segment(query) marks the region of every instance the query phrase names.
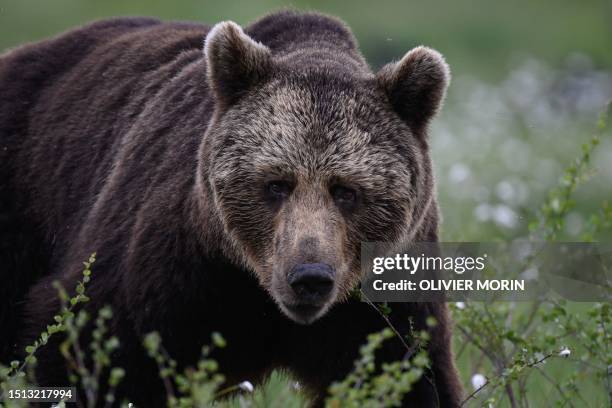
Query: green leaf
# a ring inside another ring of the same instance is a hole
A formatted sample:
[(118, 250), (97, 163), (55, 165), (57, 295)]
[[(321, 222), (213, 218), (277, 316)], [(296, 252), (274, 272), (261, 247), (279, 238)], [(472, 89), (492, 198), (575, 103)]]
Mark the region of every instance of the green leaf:
[(221, 334), (217, 332), (213, 332), (212, 335), (212, 340), (214, 345), (220, 348), (224, 348), (226, 345), (226, 343), (225, 339), (221, 336)]

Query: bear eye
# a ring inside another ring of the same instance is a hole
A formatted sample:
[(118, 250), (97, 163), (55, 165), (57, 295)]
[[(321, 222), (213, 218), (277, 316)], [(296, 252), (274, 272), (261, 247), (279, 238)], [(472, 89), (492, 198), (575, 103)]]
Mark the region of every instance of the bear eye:
[(266, 184), (266, 193), (269, 199), (273, 201), (280, 201), (285, 199), (289, 196), (293, 189), (292, 184), (286, 181), (282, 180), (274, 180), (276, 181), (271, 181)]
[(357, 192), (355, 189), (342, 185), (335, 185), (331, 187), (330, 192), (334, 200), (337, 204), (339, 206), (346, 209), (352, 209), (356, 205), (358, 196)]

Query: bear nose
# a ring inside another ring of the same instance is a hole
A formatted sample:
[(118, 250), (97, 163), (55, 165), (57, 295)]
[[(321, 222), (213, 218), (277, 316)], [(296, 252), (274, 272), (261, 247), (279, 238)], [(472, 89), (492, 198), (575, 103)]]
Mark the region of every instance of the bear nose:
[(288, 283), (304, 303), (314, 303), (329, 295), (333, 287), (334, 281), (334, 271), (332, 267), (326, 264), (320, 263), (297, 264), (290, 272), (288, 276)]

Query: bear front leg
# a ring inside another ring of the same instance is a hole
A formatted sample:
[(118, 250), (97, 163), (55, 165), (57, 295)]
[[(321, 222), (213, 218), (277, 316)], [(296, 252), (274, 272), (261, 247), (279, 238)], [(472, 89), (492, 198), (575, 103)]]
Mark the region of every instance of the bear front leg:
[[(312, 406), (317, 407), (324, 406), (329, 386), (336, 381), (340, 381), (353, 370), (355, 361), (359, 356), (359, 349), (367, 340), (367, 335), (381, 330), (389, 326), (387, 320), (373, 306), (363, 302), (354, 301), (338, 305), (326, 316), (311, 326), (301, 327), (295, 332), (288, 364), (306, 391), (312, 398)], [(409, 338), (411, 331), (424, 329), (427, 316), (434, 316), (439, 323), (434, 327), (429, 329), (431, 339), (427, 346), (431, 367), (403, 399), (402, 406), (411, 407), (458, 407), (461, 399), (461, 388), (454, 365), (450, 341), (450, 325), (445, 304), (421, 303), (393, 303), (391, 307), (391, 313), (388, 318), (396, 331)], [(377, 363), (399, 361), (413, 350), (398, 338), (394, 337), (384, 342), (376, 357)]]
[[(414, 316), (421, 316), (414, 321), (416, 330), (428, 330), (430, 337), (427, 346), (427, 350), (430, 361), (430, 368), (428, 376), (434, 387), (438, 404), (434, 406), (455, 408), (461, 406), (462, 396), (462, 389), (455, 363), (452, 348), (452, 324), (446, 303), (403, 303), (397, 305), (405, 305)], [(436, 323), (434, 327), (427, 327), (426, 320), (428, 316), (435, 317)]]

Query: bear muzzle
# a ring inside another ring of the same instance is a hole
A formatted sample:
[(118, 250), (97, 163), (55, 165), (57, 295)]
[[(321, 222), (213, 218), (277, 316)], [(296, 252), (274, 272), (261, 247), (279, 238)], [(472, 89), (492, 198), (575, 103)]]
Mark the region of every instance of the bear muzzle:
[(308, 322), (314, 320), (320, 313), (323, 308), (328, 304), (333, 292), (335, 281), (335, 271), (330, 265), (323, 263), (305, 263), (294, 266), (287, 275), (287, 282), (293, 292), (293, 296), (294, 301), (289, 304), (285, 303), (284, 305), (298, 321)]
[(308, 263), (296, 265), (289, 273), (287, 279), (290, 286), (301, 303), (311, 304), (315, 305), (327, 299), (333, 288), (334, 282), (334, 271), (332, 267), (323, 263)]

